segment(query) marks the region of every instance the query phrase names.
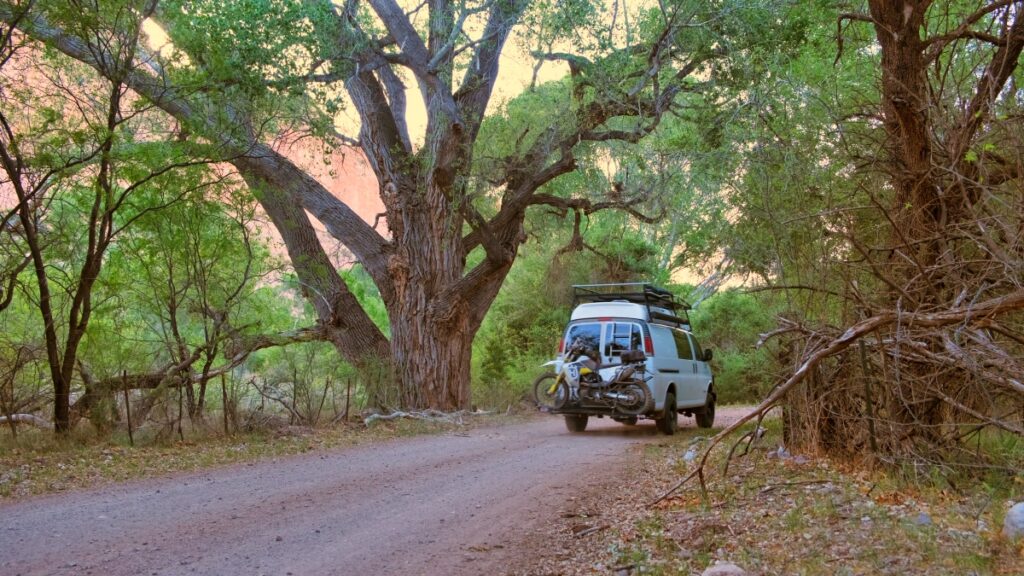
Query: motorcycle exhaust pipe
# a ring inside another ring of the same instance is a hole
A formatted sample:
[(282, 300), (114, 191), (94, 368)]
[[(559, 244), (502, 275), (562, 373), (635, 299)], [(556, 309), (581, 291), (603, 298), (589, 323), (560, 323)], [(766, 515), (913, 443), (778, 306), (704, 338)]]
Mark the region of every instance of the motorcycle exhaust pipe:
[(608, 392), (603, 395), (603, 397), (609, 399), (619, 401), (630, 401), (635, 400), (635, 396), (628, 394), (624, 394), (616, 392)]

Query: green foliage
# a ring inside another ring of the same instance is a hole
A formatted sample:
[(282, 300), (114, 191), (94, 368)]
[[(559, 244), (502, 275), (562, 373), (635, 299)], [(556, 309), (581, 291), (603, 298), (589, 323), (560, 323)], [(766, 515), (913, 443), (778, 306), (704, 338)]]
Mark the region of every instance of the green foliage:
[(369, 275), (361, 265), (355, 264), (351, 268), (342, 270), (338, 272), (363, 309), (385, 336), (390, 336), (390, 325), (387, 310), (377, 288)]
[[(766, 52), (770, 73), (752, 86), (750, 112), (737, 122), (736, 132), (743, 132), (749, 150), (743, 154), (742, 177), (727, 197), (734, 211), (733, 232), (724, 245), (738, 270), (753, 274), (762, 281), (802, 284), (822, 273), (810, 264), (820, 260), (820, 255), (842, 253), (842, 239), (822, 231), (847, 229), (864, 211), (843, 209), (871, 203), (848, 176), (858, 155), (871, 153), (868, 149), (858, 150), (858, 134), (866, 125), (857, 122), (839, 129), (838, 120), (842, 115), (854, 114), (876, 99), (874, 81), (877, 56), (870, 48), (872, 36), (859, 26), (845, 30), (843, 57), (837, 63), (834, 30), (830, 31), (826, 23), (835, 21), (834, 6), (813, 2), (800, 9), (799, 17), (806, 29), (800, 34), (799, 50), (789, 53)], [(860, 142), (874, 148), (875, 142)]]
[(251, 96), (262, 95), (273, 86), (288, 88), (300, 86), (295, 80), (308, 71), (308, 63), (328, 60), (341, 48), (335, 44), (343, 32), (328, 4), (304, 2), (297, 0), (266, 0), (192, 1), (162, 1), (160, 8), (162, 22), (166, 22), (176, 50), (203, 71), (209, 81), (222, 85), (239, 85)]
[(712, 348), (714, 353), (712, 365), (719, 402), (723, 404), (746, 403), (757, 403), (774, 383), (774, 370), (769, 348), (754, 349), (760, 334), (770, 330), (775, 324), (772, 301), (763, 295), (750, 295), (738, 289), (731, 289), (715, 294), (703, 302), (690, 314), (694, 332), (700, 340), (703, 346)]
[[(307, 81), (312, 72), (320, 77), (340, 79), (348, 77), (354, 71), (354, 60), (340, 57), (341, 51), (357, 51), (361, 45), (358, 37), (336, 17), (329, 3), (294, 0), (233, 0), (229, 1), (182, 1), (160, 2), (158, 20), (172, 40), (173, 50), (165, 60), (165, 69), (176, 84), (186, 89), (210, 94), (219, 104), (211, 106), (211, 112), (218, 115), (219, 130), (227, 134), (243, 129), (238, 119), (245, 116), (247, 126), (258, 126), (260, 130), (279, 133), (294, 129), (310, 130), (322, 137), (334, 130), (333, 118), (345, 104), (341, 94), (328, 83)], [(209, 126), (194, 126), (197, 132), (208, 130)]]

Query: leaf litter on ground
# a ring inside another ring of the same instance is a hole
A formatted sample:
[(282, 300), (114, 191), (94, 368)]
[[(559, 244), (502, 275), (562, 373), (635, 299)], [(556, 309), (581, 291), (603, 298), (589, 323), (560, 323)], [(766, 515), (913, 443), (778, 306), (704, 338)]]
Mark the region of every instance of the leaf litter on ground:
[[(1010, 542), (1000, 534), (1001, 518), (1012, 501), (1024, 499), (1021, 475), (995, 485), (984, 481), (952, 488), (933, 483), (914, 483), (885, 472), (866, 470), (854, 465), (781, 450), (780, 422), (774, 421), (747, 456), (732, 458), (727, 478), (721, 476), (727, 448), (711, 454), (707, 503), (695, 482), (654, 506), (647, 505), (697, 464), (685, 455), (695, 444), (697, 430), (685, 429), (677, 436), (638, 449), (628, 483), (605, 490), (587, 490), (587, 495), (568, 502), (535, 540), (542, 543), (532, 560), (508, 573), (520, 576), (603, 574), (699, 575), (718, 562), (734, 563), (750, 575), (802, 574), (811, 575), (941, 574), (1024, 575), (1024, 542)], [(573, 511), (587, 509), (597, 530), (587, 532)]]

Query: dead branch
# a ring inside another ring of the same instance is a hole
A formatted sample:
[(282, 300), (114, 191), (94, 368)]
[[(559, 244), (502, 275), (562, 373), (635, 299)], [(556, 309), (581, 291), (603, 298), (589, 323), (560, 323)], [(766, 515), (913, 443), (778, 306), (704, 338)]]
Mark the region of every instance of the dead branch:
[(580, 539), (597, 532), (607, 529), (611, 527), (611, 524), (605, 523), (581, 531), (578, 533), (574, 534), (574, 538)]
[(256, 382), (254, 377), (250, 383), (262, 397), (278, 404), (284, 408), (296, 422), (304, 422), (307, 420), (298, 411), (294, 405), (285, 398), (275, 393), (276, 391), (272, 390), (270, 386), (259, 386)]
[(769, 332), (761, 334), (754, 348), (762, 348), (770, 339), (789, 333), (798, 332), (802, 332), (806, 333), (806, 329), (800, 325), (793, 322), (781, 317), (780, 322), (787, 325)]
[(494, 413), (490, 411), (469, 411), (461, 410), (453, 412), (445, 412), (432, 409), (421, 411), (398, 411), (388, 414), (381, 414), (375, 413), (368, 416), (364, 419), (364, 425), (368, 426), (373, 423), (379, 421), (388, 421), (406, 418), (434, 422), (438, 422), (462, 425), (464, 416), (475, 416), (490, 415)]
[(991, 418), (957, 401), (941, 391), (933, 389), (932, 392), (942, 399), (949, 405), (993, 426), (1018, 435), (1024, 436), (1024, 428), (1013, 425), (1005, 421)]
[(52, 422), (31, 414), (14, 414), (7, 416), (0, 416), (0, 424), (9, 423), (23, 423), (30, 424), (39, 428), (49, 430), (53, 430), (54, 426)]

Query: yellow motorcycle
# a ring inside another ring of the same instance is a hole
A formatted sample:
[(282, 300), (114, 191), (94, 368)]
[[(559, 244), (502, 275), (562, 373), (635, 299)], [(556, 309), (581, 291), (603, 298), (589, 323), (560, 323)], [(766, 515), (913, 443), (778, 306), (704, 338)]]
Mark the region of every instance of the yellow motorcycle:
[(577, 414), (606, 414), (614, 416), (635, 416), (649, 412), (653, 407), (654, 400), (646, 382), (651, 378), (646, 373), (646, 356), (642, 350), (632, 350), (622, 354), (621, 363), (607, 381), (600, 376), (600, 355), (582, 339), (576, 339), (568, 348), (563, 358), (547, 362), (543, 366), (552, 366), (553, 370), (541, 374), (532, 385), (535, 400), (541, 410), (550, 413)]

